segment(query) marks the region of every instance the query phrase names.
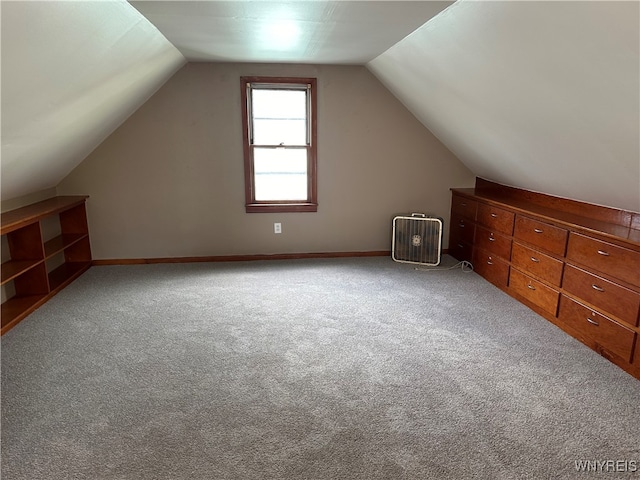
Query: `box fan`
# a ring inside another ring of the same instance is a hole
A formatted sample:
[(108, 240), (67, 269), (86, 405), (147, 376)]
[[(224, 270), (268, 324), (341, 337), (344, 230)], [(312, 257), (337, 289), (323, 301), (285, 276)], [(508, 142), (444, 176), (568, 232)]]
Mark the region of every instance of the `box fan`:
[(397, 262), (434, 266), (439, 265), (441, 258), (442, 230), (443, 223), (441, 218), (429, 217), (421, 213), (413, 213), (409, 216), (396, 216), (393, 220), (392, 249), (392, 259)]

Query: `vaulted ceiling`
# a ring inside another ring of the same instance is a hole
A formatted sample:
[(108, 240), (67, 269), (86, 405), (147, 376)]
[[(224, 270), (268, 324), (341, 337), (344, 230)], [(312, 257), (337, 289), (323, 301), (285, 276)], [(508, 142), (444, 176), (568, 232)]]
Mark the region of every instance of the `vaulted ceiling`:
[(187, 61), (178, 50), (127, 2), (96, 2), (92, 1), (62, 2), (3, 1), (1, 5), (1, 42), (2, 200), (10, 199), (55, 186)]
[(640, 11), (638, 2), (471, 2), (456, 3), (368, 64), (371, 71), (459, 158), (478, 176), (514, 186), (609, 206), (640, 211)]
[(10, 199), (54, 186), (188, 61), (219, 61), (365, 64), (435, 135), (477, 175), (515, 186), (625, 209), (640, 210), (640, 2), (518, 2), (338, 1), (116, 1), (28, 2), (3, 1), (0, 5), (2, 45), (2, 200)]

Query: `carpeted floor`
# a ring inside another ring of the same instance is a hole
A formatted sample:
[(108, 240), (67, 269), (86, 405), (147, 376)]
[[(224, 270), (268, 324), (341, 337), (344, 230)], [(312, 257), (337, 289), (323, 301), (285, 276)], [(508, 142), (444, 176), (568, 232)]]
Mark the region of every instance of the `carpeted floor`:
[[(310, 479), (506, 479), (637, 478), (640, 472), (640, 383), (476, 275), (456, 270), (424, 272), (386, 258), (361, 258), (258, 262), (94, 267), (2, 338), (2, 480), (115, 479)], [(575, 463), (585, 460), (628, 462), (590, 472), (579, 472)], [(444, 266), (456, 263), (446, 256)]]

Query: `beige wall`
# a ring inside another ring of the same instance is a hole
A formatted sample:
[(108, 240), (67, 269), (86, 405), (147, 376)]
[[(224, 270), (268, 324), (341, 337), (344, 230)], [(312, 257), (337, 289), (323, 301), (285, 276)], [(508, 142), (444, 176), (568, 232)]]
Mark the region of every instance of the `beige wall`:
[[(262, 65), (188, 63), (57, 186), (58, 194), (89, 194), (88, 212), (93, 253), (95, 259), (151, 258), (218, 255), (390, 250), (391, 221), (394, 214), (418, 211), (445, 217), (448, 225), (451, 186), (472, 186), (474, 177), (366, 68), (355, 66)], [(308, 76), (318, 77), (318, 213), (244, 213), (244, 184), (239, 77), (243, 75)], [(283, 234), (273, 234), (273, 222), (282, 222)]]
[(56, 196), (57, 192), (56, 187), (51, 188), (35, 192), (34, 193), (19, 197), (8, 200), (1, 201), (1, 212), (6, 212), (12, 210), (34, 203)]

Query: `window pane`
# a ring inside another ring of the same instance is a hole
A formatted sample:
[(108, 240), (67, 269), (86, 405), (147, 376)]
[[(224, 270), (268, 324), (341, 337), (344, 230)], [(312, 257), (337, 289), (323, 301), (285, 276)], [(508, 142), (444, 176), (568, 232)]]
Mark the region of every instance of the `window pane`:
[(307, 141), (307, 129), (306, 120), (276, 119), (254, 119), (253, 144), (258, 145), (306, 145)]
[(254, 119), (260, 118), (299, 119), (306, 119), (306, 90), (288, 90), (258, 89), (252, 89), (252, 110)]
[(276, 149), (254, 148), (254, 170), (255, 200), (259, 201), (282, 200), (288, 200), (307, 201), (307, 149), (292, 149), (280, 148)]
[(254, 145), (307, 145), (307, 126), (306, 113), (307, 103), (306, 90), (285, 90), (263, 89), (252, 89), (253, 142)]

